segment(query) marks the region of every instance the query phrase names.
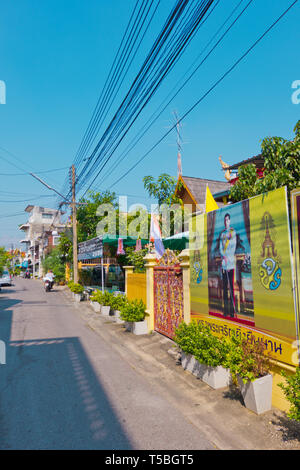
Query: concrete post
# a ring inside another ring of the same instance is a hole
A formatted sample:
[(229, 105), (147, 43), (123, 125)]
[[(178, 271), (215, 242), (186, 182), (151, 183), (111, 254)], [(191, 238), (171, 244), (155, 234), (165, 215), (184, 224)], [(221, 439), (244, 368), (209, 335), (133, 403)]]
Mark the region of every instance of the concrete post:
[(154, 330), (154, 268), (157, 264), (156, 259), (156, 254), (148, 253), (144, 258), (146, 270), (147, 297), (146, 313), (149, 315), (145, 318), (147, 319), (148, 329), (149, 332)]
[(128, 274), (132, 274), (134, 271), (134, 267), (132, 266), (123, 266), (123, 267), (125, 271), (125, 294), (127, 297), (127, 292), (128, 292), (127, 288), (128, 284)]
[(184, 320), (186, 324), (190, 323), (191, 316), (190, 311), (190, 253), (189, 249), (185, 249), (179, 254), (180, 265), (182, 269), (183, 277), (183, 296), (184, 316)]

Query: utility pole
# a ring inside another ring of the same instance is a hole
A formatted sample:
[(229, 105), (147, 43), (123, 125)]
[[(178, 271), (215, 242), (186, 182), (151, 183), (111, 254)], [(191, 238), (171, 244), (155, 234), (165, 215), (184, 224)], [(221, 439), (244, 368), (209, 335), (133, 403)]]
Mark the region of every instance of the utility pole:
[(78, 258), (77, 249), (78, 251), (77, 242), (77, 220), (76, 213), (77, 215), (76, 200), (76, 172), (74, 164), (73, 164), (71, 168), (72, 182), (72, 204), (71, 202), (72, 212), (73, 234), (73, 277), (74, 283), (78, 283)]
[(76, 217), (77, 209), (77, 205), (87, 205), (87, 203), (76, 202), (76, 172), (74, 164), (73, 164), (69, 171), (71, 189), (72, 191), (72, 201), (70, 201), (64, 196), (60, 193), (54, 188), (50, 186), (40, 178), (31, 172), (30, 175), (32, 176), (49, 189), (53, 191), (65, 200), (60, 203), (60, 207), (65, 204), (70, 205), (72, 209), (73, 234), (73, 279), (76, 284), (78, 281), (78, 256), (77, 252), (78, 248), (77, 239), (77, 215)]

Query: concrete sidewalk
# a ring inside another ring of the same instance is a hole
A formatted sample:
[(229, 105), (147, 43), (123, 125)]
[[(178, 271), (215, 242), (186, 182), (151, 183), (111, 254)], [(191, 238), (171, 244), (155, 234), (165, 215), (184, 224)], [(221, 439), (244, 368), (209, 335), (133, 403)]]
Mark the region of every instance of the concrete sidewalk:
[[(258, 416), (245, 408), (238, 390), (234, 389), (213, 390), (181, 367), (178, 353), (175, 343), (167, 338), (155, 332), (149, 335), (137, 336), (125, 331), (123, 325), (117, 324), (93, 311), (88, 302), (74, 303), (74, 313), (80, 316), (87, 326), (93, 330), (114, 348), (133, 369), (140, 374), (164, 396), (172, 406), (182, 413), (184, 417), (204, 433), (217, 449), (253, 450), (300, 449), (300, 423), (296, 423), (287, 419), (284, 413), (275, 409), (263, 415)], [(72, 295), (67, 288), (60, 288), (63, 294), (69, 301)]]

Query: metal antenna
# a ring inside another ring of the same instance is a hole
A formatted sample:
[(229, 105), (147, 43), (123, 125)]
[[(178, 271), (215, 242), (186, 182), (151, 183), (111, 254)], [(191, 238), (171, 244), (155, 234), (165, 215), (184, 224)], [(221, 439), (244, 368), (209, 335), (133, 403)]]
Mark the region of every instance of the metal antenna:
[(177, 175), (178, 177), (182, 175), (182, 163), (181, 159), (182, 145), (181, 146), (182, 141), (180, 133), (180, 130), (182, 126), (179, 120), (179, 118), (176, 111), (173, 111), (174, 116), (176, 121), (177, 144)]

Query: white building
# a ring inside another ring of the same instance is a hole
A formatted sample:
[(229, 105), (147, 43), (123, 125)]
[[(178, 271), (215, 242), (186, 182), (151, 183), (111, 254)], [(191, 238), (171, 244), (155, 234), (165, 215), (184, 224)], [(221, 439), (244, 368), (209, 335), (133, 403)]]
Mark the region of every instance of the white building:
[(21, 225), (19, 228), (24, 231), (25, 237), (19, 242), (25, 244), (26, 258), (28, 265), (32, 267), (33, 276), (41, 277), (43, 275), (42, 270), (42, 261), (45, 255), (53, 246), (57, 245), (59, 239), (59, 235), (65, 228), (65, 224), (61, 222), (61, 217), (64, 213), (58, 210), (30, 205), (26, 207), (25, 212), (29, 213), (29, 217), (27, 223)]

